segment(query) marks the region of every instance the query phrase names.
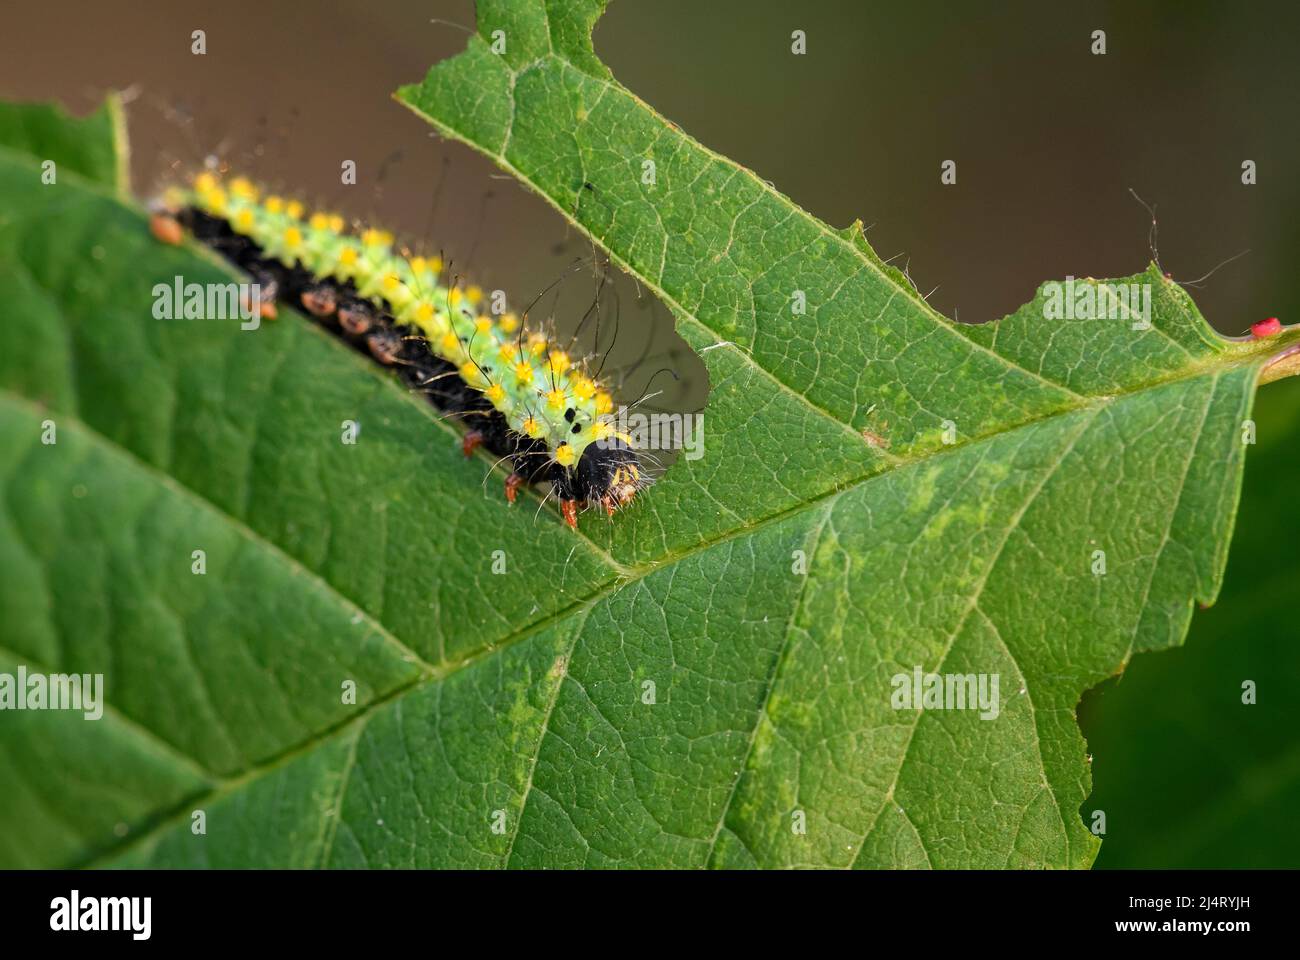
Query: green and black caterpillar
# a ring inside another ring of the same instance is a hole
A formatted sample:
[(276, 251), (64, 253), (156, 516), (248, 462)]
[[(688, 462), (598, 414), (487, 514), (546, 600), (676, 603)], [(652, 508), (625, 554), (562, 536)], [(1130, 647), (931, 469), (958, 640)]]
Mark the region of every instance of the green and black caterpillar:
[(372, 229), (350, 233), (341, 216), (307, 211), (301, 202), (263, 193), (246, 178), (224, 180), (207, 171), (195, 177), (191, 187), (170, 189), (155, 212), (151, 224), (156, 238), (178, 244), (186, 231), (259, 283), (264, 314), (274, 316), (276, 300), (299, 305), (320, 322), (426, 395), (445, 414), (473, 418), (462, 444), (467, 457), (480, 445), (513, 466), (504, 488), (511, 504), (523, 484), (549, 484), (568, 526), (576, 528), (579, 510), (598, 505), (612, 515), (650, 482), (630, 438), (614, 428), (612, 393), (589, 368), (593, 358), (575, 357), (512, 312), (494, 316), (481, 311), (482, 290), (448, 282), (441, 258), (402, 255), (388, 232)]

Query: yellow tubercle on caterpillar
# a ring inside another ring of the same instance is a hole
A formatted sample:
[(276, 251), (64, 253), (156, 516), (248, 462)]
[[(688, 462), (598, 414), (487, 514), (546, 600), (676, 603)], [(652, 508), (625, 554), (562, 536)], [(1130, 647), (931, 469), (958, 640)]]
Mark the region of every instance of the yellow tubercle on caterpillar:
[[(366, 346), (381, 362), (394, 363), (403, 340), (421, 340), (433, 354), (450, 364), (465, 385), (479, 392), (518, 434), (548, 444), (553, 463), (567, 470), (576, 467), (592, 443), (615, 438), (631, 446), (604, 418), (614, 410), (613, 396), (586, 368), (591, 359), (558, 347), (551, 336), (515, 313), (490, 314), (484, 289), (477, 285), (462, 286), (458, 277), (443, 278), (443, 258), (394, 248), (392, 233), (374, 227), (345, 234), (343, 217), (320, 210), (310, 211), (299, 201), (266, 194), (245, 178), (226, 180), (204, 171), (173, 209), (190, 206), (227, 222), (236, 233), (248, 237), (266, 257), (305, 270), (320, 282), (300, 297), (314, 316), (333, 317), (346, 336), (367, 337)], [(390, 314), (398, 329), (372, 331), (377, 316), (350, 298), (369, 301), (371, 310)], [(317, 288), (331, 281), (343, 284), (332, 293)], [(495, 292), (491, 299), (492, 312), (500, 309)]]
[(531, 439), (541, 439), (545, 437), (548, 431), (545, 426), (539, 419), (532, 415), (528, 415), (518, 424), (518, 431)]
[(448, 330), (441, 338), (438, 343), (438, 352), (446, 359), (452, 360), (464, 354), (463, 346), (458, 336), (453, 331)]
[(468, 360), (460, 365), (459, 372), (462, 379), (472, 388), (482, 390), (486, 389), (488, 384), (483, 372), (473, 360)]
[(556, 375), (561, 375), (567, 372), (570, 368), (572, 364), (568, 354), (561, 350), (551, 350), (549, 357), (549, 369)]
[(201, 196), (208, 210), (214, 215), (224, 217), (227, 212), (227, 195), (220, 187), (216, 187)]
[[(380, 296), (389, 303), (395, 313), (399, 313), (415, 298), (415, 294), (398, 273), (394, 272), (387, 272), (381, 275), (378, 285), (378, 291)], [(367, 294), (367, 290), (362, 290), (363, 295)]]
[(414, 326), (430, 338), (440, 339), (450, 332), (446, 317), (437, 310), (433, 303), (427, 300), (416, 300), (398, 315), (402, 322)]
[(553, 455), (555, 462), (566, 469), (571, 467), (576, 463), (578, 458), (572, 446), (568, 443), (561, 443), (555, 449)]
[(230, 181), (229, 190), (231, 195), (241, 200), (249, 202), (256, 202), (259, 195), (259, 191), (250, 181), (243, 177), (236, 177)]
[(260, 240), (263, 248), (267, 254), (290, 266), (298, 260), (304, 249), (304, 238), (300, 227), (290, 225), (280, 228), (267, 236), (260, 236), (260, 231), (255, 228), (251, 235), (256, 240)]
[(213, 174), (209, 172), (202, 172), (195, 177), (193, 183), (194, 191), (201, 196), (205, 194), (209, 193), (218, 188), (219, 182), (217, 177)]
[(520, 361), (514, 365), (513, 372), (517, 383), (521, 386), (531, 384), (534, 379), (534, 370), (531, 364), (524, 361)]

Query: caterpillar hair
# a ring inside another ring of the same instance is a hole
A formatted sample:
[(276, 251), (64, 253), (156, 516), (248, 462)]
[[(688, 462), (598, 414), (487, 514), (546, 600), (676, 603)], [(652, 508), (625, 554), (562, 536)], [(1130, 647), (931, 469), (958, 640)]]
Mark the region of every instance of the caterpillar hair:
[(558, 348), (538, 325), (529, 323), (528, 311), (493, 316), (480, 309), (485, 297), (478, 286), (464, 286), (441, 257), (406, 256), (395, 249), (392, 235), (379, 229), (350, 230), (339, 214), (307, 211), (301, 202), (263, 193), (248, 179), (202, 172), (188, 188), (170, 188), (154, 211), (150, 227), (158, 240), (175, 245), (187, 233), (259, 283), (264, 316), (274, 317), (276, 300), (299, 306), (333, 333), (395, 373), (446, 415), (471, 422), (461, 445), (467, 457), (480, 446), (513, 465), (504, 490), (511, 504), (524, 484), (543, 484), (557, 497), (564, 521), (575, 530), (579, 511), (596, 505), (612, 516), (651, 482), (630, 437), (615, 430), (613, 393), (600, 377), (604, 359)]

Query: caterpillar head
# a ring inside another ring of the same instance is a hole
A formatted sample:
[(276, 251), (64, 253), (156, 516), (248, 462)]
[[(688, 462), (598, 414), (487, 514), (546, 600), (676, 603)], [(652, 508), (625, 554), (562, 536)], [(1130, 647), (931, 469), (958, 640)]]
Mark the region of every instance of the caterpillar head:
[(634, 449), (622, 439), (591, 443), (583, 453), (575, 468), (575, 492), (580, 499), (602, 505), (610, 515), (633, 500), (638, 492), (650, 482)]

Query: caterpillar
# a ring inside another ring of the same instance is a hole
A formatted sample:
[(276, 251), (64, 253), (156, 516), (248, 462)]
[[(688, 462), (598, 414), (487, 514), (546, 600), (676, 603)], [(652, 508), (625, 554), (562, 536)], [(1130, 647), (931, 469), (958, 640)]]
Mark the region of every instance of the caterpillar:
[(480, 310), (484, 295), (479, 287), (446, 282), (447, 270), (440, 257), (407, 256), (397, 251), (392, 234), (374, 227), (351, 232), (339, 214), (308, 211), (300, 201), (267, 194), (244, 176), (227, 179), (205, 170), (187, 187), (171, 187), (154, 209), (149, 223), (156, 239), (169, 244), (180, 244), (187, 233), (259, 283), (263, 316), (275, 317), (277, 301), (300, 305), (311, 316), (383, 366), (393, 368), (410, 388), (421, 390), (442, 413), (475, 418), (475, 426), (464, 434), (461, 447), (468, 458), (480, 445), (513, 466), (505, 482), (505, 497), (512, 505), (524, 484), (548, 485), (559, 501), (563, 520), (576, 531), (579, 510), (600, 506), (611, 516), (651, 482), (630, 437), (617, 431), (613, 418), (613, 392), (588, 368), (592, 358), (574, 358), (524, 316), (508, 312), (494, 317)]

